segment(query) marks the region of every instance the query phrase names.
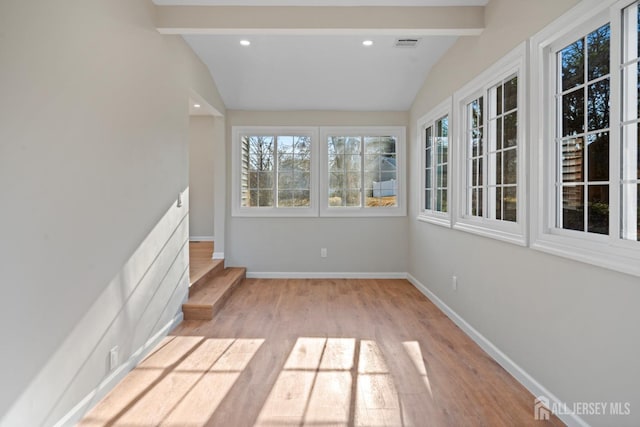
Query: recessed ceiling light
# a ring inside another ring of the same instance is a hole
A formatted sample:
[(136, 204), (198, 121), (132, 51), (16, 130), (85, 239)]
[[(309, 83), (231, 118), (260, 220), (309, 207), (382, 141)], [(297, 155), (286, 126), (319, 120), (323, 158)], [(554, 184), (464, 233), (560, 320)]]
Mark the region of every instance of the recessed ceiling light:
[(366, 40), (362, 42), (363, 45), (369, 47), (367, 46), (371, 46), (373, 45), (373, 41), (371, 40)]
[(248, 46), (252, 43), (248, 40), (241, 40), (240, 43), (243, 46)]
[(193, 104), (193, 107), (196, 108), (200, 108), (201, 106), (202, 105), (195, 103), (197, 104)]

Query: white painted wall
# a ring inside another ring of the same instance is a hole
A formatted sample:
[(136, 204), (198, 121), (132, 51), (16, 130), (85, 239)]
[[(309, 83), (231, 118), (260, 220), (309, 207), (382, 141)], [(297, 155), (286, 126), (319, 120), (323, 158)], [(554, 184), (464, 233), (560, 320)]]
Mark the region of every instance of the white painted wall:
[[(5, 0), (0, 3), (0, 255), (0, 323), (4, 327), (0, 373), (0, 425), (17, 426), (53, 425), (100, 385), (108, 387), (122, 372), (108, 376), (108, 349), (120, 346), (120, 363), (135, 362), (139, 350), (153, 337), (166, 331), (176, 317), (187, 289), (188, 187), (188, 95), (193, 89), (221, 112), (225, 110), (208, 71), (179, 37), (159, 35), (155, 29), (153, 5), (145, 0), (109, 0), (53, 2), (45, 0)], [(100, 395), (89, 396), (74, 415), (78, 415)], [(184, 204), (178, 209), (176, 199), (182, 191)]]
[(214, 176), (215, 146), (216, 126), (224, 128), (224, 119), (208, 116), (191, 116), (189, 122), (189, 186), (190, 190), (189, 225), (189, 237), (195, 240), (202, 238), (212, 238), (214, 234)]
[[(627, 417), (583, 416), (589, 424), (605, 426), (640, 425), (640, 394), (637, 386), (640, 382), (640, 334), (638, 330), (640, 315), (637, 304), (640, 299), (640, 282), (637, 278), (474, 235), (416, 221), (418, 187), (411, 188), (410, 250), (409, 272), (540, 383), (562, 400), (569, 403), (581, 401), (631, 402), (632, 414)], [(418, 118), (513, 48), (574, 5), (576, 0), (491, 0), (486, 9), (486, 31), (479, 37), (461, 38), (432, 70), (411, 109), (410, 127), (414, 165), (418, 146), (415, 131)], [(458, 279), (458, 292), (451, 290), (451, 278), (455, 274)], [(412, 183), (419, 183), (418, 170), (411, 170)]]
[[(407, 218), (245, 218), (231, 217), (229, 207), (225, 257), (228, 264), (246, 266), (249, 272), (301, 272), (314, 273), (341, 272), (374, 273), (407, 272)], [(299, 111), (283, 112), (252, 112), (227, 110), (227, 158), (230, 163), (231, 131), (232, 126), (250, 125), (263, 126), (324, 126), (407, 125), (408, 113), (398, 112), (381, 113), (359, 112)], [(320, 250), (324, 246), (328, 251), (328, 258), (320, 258)], [(227, 182), (231, 182), (230, 167)], [(231, 184), (227, 187), (230, 195)]]

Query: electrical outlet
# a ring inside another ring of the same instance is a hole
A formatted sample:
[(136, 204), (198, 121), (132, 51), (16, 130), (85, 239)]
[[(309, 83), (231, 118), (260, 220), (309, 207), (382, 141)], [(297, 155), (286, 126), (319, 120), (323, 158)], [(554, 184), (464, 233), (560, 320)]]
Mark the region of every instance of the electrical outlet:
[(452, 289), (455, 291), (457, 291), (457, 276), (452, 276)]
[(119, 348), (120, 347), (116, 346), (110, 350), (109, 355), (109, 367), (110, 371), (112, 371), (118, 366), (119, 360)]
[(183, 204), (182, 199), (182, 193), (179, 193), (178, 195), (177, 202), (176, 204), (178, 208), (182, 207)]
[(327, 248), (321, 248), (321, 256), (322, 258), (326, 258), (327, 256)]

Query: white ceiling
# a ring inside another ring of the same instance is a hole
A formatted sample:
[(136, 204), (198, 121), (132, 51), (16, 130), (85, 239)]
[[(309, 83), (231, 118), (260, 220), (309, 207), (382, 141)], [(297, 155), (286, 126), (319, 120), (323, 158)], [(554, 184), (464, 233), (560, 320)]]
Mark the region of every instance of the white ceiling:
[(226, 6), (393, 6), (397, 7), (402, 6), (483, 6), (487, 4), (488, 0), (153, 0), (156, 5), (178, 5), (182, 6), (193, 5)]
[[(408, 111), (430, 68), (457, 39), (452, 36), (422, 36), (417, 48), (394, 48), (394, 42), (397, 37), (412, 36), (408, 34), (385, 35), (381, 32), (369, 36), (341, 34), (323, 35), (304, 33), (284, 35), (268, 34), (259, 31), (249, 35), (240, 31), (231, 35), (195, 34), (183, 34), (185, 40), (209, 68), (227, 108), (247, 110), (333, 110), (370, 111)], [(484, 6), (489, 0), (153, 0), (158, 5), (245, 6)], [(370, 47), (361, 46), (364, 39), (374, 40), (374, 45)], [(251, 40), (251, 46), (243, 47), (238, 43), (243, 39)]]
[[(408, 110), (431, 67), (454, 42), (457, 37), (441, 36), (422, 37), (417, 48), (394, 48), (395, 36), (295, 35), (254, 35), (245, 37), (233, 35), (183, 35), (186, 41), (209, 68), (227, 108), (245, 110), (339, 110), (362, 111), (404, 111)], [(374, 40), (374, 46), (364, 47), (361, 42), (365, 39)], [(239, 42), (243, 38), (251, 41), (250, 47), (242, 47)]]

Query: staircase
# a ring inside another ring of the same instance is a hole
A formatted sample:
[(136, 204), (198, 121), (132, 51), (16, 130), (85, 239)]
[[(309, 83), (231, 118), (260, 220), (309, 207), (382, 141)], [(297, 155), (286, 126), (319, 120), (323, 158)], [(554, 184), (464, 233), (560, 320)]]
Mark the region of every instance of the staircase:
[(182, 306), (184, 320), (211, 320), (217, 314), (236, 288), (242, 283), (246, 276), (246, 268), (225, 268), (223, 260), (211, 260), (211, 252), (202, 250), (203, 242), (191, 242), (190, 247), (191, 264), (198, 265), (197, 271), (190, 272), (192, 281), (189, 291), (189, 298)]

